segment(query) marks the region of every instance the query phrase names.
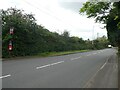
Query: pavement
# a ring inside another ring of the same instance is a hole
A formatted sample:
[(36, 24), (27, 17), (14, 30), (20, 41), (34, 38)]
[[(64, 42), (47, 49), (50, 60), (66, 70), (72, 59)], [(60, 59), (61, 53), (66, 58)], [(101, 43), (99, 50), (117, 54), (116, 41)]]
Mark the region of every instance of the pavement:
[(116, 49), (112, 48), (107, 49), (99, 50), (98, 50), (87, 52), (73, 54), (58, 56), (51, 57), (37, 58), (27, 58), (15, 60), (3, 61), (2, 64), (2, 76), (0, 76), (0, 79), (2, 79), (2, 88), (118, 88), (118, 66), (116, 52), (117, 52)]

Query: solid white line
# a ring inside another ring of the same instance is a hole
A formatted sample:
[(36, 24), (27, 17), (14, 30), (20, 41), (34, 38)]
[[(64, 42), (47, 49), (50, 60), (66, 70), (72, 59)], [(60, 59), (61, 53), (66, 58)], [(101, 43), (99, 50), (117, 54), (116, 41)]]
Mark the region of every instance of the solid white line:
[(12, 75), (4, 75), (6, 76), (1, 76), (0, 79), (5, 78), (10, 76)]
[(61, 61), (59, 62), (58, 62), (50, 64), (44, 65), (45, 66), (36, 67), (36, 69), (40, 69), (43, 68), (54, 65), (59, 64), (64, 62), (65, 61)]
[(89, 85), (90, 83), (100, 70), (103, 69), (103, 68), (107, 63), (110, 57), (108, 57), (106, 61), (102, 66), (101, 68), (97, 70), (97, 71), (88, 81), (84, 86), (83, 88), (89, 88)]
[(110, 57), (108, 57), (106, 61), (102, 66), (100, 69), (100, 70), (104, 68), (104, 67), (107, 63)]
[(104, 68), (104, 66), (108, 63), (104, 63), (100, 69), (100, 70)]

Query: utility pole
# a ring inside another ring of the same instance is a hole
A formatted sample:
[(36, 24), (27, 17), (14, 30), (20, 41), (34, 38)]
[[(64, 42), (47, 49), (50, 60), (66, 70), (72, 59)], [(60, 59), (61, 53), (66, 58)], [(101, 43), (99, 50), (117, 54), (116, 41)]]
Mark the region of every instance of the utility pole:
[(2, 17), (0, 15), (0, 58), (2, 58)]
[(97, 33), (97, 40), (99, 37), (99, 33)]
[(93, 44), (94, 44), (94, 40), (93, 42), (94, 38), (94, 26), (93, 24), (92, 36), (92, 40), (93, 38), (92, 43)]

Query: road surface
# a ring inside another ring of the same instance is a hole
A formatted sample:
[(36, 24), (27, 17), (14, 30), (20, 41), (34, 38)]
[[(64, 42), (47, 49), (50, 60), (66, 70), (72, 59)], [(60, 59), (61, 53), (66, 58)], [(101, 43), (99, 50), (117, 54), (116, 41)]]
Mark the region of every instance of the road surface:
[(114, 49), (104, 49), (102, 50), (97, 50), (88, 52), (72, 54), (67, 55), (50, 57), (40, 58), (35, 58), (21, 59), (15, 60), (3, 61), (2, 66), (3, 72), (1, 77), (0, 78), (1, 80), (2, 78), (2, 87), (5, 88), (88, 88), (96, 88), (117, 88), (117, 62), (116, 55), (115, 55), (117, 51)]

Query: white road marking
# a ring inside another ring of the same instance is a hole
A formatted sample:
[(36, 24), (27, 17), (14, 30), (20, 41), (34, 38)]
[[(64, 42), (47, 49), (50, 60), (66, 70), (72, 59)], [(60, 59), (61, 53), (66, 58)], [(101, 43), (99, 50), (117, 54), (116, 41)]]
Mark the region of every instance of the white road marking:
[(50, 66), (50, 64), (42, 66), (39, 67), (36, 67), (36, 69), (39, 69)]
[(72, 58), (71, 57), (71, 61), (76, 59)]
[(10, 75), (1, 76), (0, 79), (12, 76), (9, 74)]
[(93, 53), (93, 55), (94, 55), (98, 53)]
[(44, 65), (45, 66), (36, 67), (36, 69), (40, 69), (43, 68), (54, 65), (59, 64), (64, 62), (65, 61), (61, 61), (59, 62), (58, 62), (50, 64)]
[(105, 62), (100, 69), (100, 70), (104, 68), (104, 66), (108, 63), (106, 62)]
[(90, 54), (86, 55), (88, 56), (92, 55)]
[(71, 62), (72, 60), (76, 60), (82, 57), (80, 56), (81, 57), (71, 58)]
[(106, 61), (102, 66), (100, 69), (100, 70), (104, 68), (104, 67), (107, 63), (110, 57), (108, 57)]
[(91, 82), (93, 79), (101, 69), (105, 68), (104, 67), (107, 63), (110, 57), (108, 57), (106, 61), (102, 66), (101, 68), (97, 70), (97, 71), (88, 81), (84, 86), (83, 88), (88, 88), (91, 83)]
[(61, 61), (59, 62), (50, 64), (50, 65), (54, 65), (59, 64), (64, 62), (65, 61)]

